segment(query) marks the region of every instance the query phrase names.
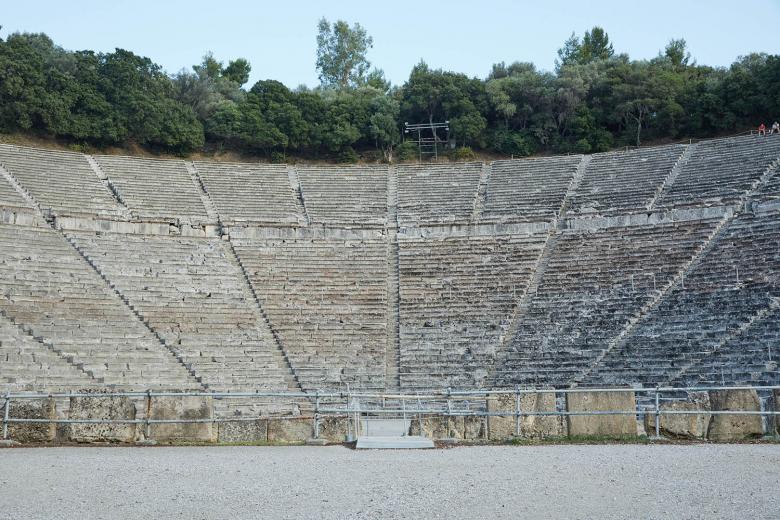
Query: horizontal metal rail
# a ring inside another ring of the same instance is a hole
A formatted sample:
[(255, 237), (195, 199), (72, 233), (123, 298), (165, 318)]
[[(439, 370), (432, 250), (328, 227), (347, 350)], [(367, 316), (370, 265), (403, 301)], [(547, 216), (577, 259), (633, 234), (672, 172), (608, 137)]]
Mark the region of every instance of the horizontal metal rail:
[[(675, 410), (662, 407), (661, 401), (681, 401), (675, 397), (661, 397), (664, 393), (733, 391), (737, 390), (780, 391), (780, 386), (717, 386), (632, 388), (628, 387), (594, 388), (524, 388), (519, 386), (511, 388), (475, 389), (456, 390), (450, 389), (436, 389), (415, 393), (390, 393), (334, 390), (313, 392), (261, 391), (252, 392), (166, 391), (53, 392), (47, 393), (24, 392), (16, 393), (7, 392), (0, 399), (3, 410), (3, 439), (8, 439), (10, 424), (145, 424), (147, 437), (151, 426), (157, 424), (204, 424), (235, 423), (265, 420), (314, 420), (314, 436), (318, 437), (321, 418), (346, 418), (357, 423), (362, 416), (385, 416), (389, 415), (463, 417), (515, 417), (515, 435), (520, 435), (521, 417), (634, 416), (649, 415), (655, 419), (655, 435), (660, 437), (660, 418), (667, 415), (736, 415), (770, 417), (780, 416), (780, 410)], [(313, 413), (294, 415), (246, 415), (223, 417), (154, 419), (149, 416), (153, 399), (160, 397), (209, 397), (217, 400), (246, 399), (261, 399), (273, 402), (306, 400), (313, 404)], [(105, 419), (35, 418), (12, 417), (11, 402), (17, 400), (86, 398), (95, 399), (116, 397), (133, 398), (146, 401), (146, 417)], [(582, 393), (623, 393), (627, 392), (654, 398), (654, 405), (634, 401), (635, 407), (629, 410), (568, 410), (526, 411), (521, 408), (522, 395), (545, 394), (563, 395)], [(515, 401), (513, 409), (491, 411), (481, 408), (498, 395), (514, 395)]]
[(662, 387), (634, 388), (630, 387), (592, 388), (585, 387), (567, 388), (544, 387), (540, 388), (512, 388), (453, 390), (449, 389), (439, 390), (427, 390), (421, 393), (386, 393), (351, 391), (283, 392), (225, 392), (191, 391), (176, 392), (172, 391), (86, 392), (11, 393), (5, 394), (12, 399), (38, 399), (47, 397), (58, 398), (83, 397), (91, 398), (114, 397), (181, 397), (185, 396), (212, 397), (217, 399), (232, 398), (271, 397), (308, 399), (321, 398), (342, 398), (415, 400), (465, 396), (486, 396), (500, 394), (533, 394), (554, 393), (558, 394), (581, 393), (616, 393), (633, 392), (637, 393), (725, 391), (730, 390), (780, 390), (780, 385), (765, 385), (763, 386), (730, 386)]

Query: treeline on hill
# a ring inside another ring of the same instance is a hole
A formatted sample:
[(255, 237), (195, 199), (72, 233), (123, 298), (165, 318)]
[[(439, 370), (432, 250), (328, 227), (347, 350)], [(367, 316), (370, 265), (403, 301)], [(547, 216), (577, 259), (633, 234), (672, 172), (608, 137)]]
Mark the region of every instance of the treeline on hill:
[(235, 59), (225, 66), (208, 54), (199, 65), (170, 76), (151, 60), (120, 48), (111, 53), (63, 50), (44, 34), (12, 34), (0, 42), (0, 131), (31, 133), (97, 147), (138, 144), (152, 150), (180, 154), (203, 150), (231, 150), (283, 160), (289, 155), (353, 162), (360, 153), (369, 160), (415, 157), (416, 148), (402, 141), (402, 122), (450, 121), (451, 136), (460, 147), (460, 156), (469, 156), (469, 148), (516, 156), (538, 153), (593, 152), (649, 140), (711, 136), (743, 129), (769, 117), (780, 117), (780, 55), (751, 54), (723, 69), (693, 63), (684, 40), (673, 40), (653, 60), (632, 60), (625, 54), (616, 55), (606, 33), (596, 26), (580, 39), (573, 34), (560, 48), (555, 72), (539, 71), (532, 63), (495, 64), (486, 79), (471, 78), (459, 73), (433, 69), (420, 61), (402, 86), (392, 87), (365, 58), (372, 41), (361, 26), (322, 20), (319, 25), (317, 66), (322, 84), (314, 89), (303, 87), (292, 90), (276, 80), (262, 80), (245, 89), (251, 68), (247, 60)]

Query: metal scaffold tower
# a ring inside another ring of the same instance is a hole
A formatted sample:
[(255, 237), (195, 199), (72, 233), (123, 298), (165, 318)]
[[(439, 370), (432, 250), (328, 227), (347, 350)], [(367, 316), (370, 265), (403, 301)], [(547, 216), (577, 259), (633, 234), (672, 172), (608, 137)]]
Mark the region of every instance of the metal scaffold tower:
[[(420, 161), (424, 155), (429, 155), (433, 156), (435, 160), (438, 160), (438, 150), (439, 144), (447, 145), (449, 142), (449, 120), (442, 123), (426, 123), (412, 124), (405, 122), (404, 133), (409, 135), (408, 141), (418, 143), (418, 150)], [(441, 139), (438, 134), (438, 129), (443, 129), (446, 134), (445, 139)]]

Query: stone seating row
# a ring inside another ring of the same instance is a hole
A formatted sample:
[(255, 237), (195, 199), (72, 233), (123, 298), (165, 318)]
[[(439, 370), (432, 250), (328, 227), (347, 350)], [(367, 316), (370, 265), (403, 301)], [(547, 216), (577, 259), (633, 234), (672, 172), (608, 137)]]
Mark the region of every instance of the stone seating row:
[(203, 383), (216, 390), (263, 389), (287, 389), (292, 383), (292, 378), (276, 345), (267, 324), (253, 304), (239, 267), (231, 261), (219, 239), (146, 236), (113, 234), (71, 233), (79, 247), (113, 283), (156, 332), (162, 336)]
[[(190, 388), (199, 386), (176, 359), (143, 325), (111, 290), (103, 279), (81, 258), (58, 232), (45, 228), (29, 228), (13, 226), (0, 226), (0, 308), (11, 318), (29, 328), (35, 336), (52, 345), (105, 383), (142, 388), (150, 386)], [(151, 379), (146, 376), (152, 374), (160, 374)]]
[(303, 389), (332, 388), (348, 383), (365, 388), (384, 388), (384, 378), (386, 338), (387, 244), (384, 240), (290, 239), (248, 239), (233, 239), (239, 259), (245, 268), (273, 328), (278, 335)]
[(780, 158), (780, 139), (770, 139), (759, 136), (744, 136), (740, 137), (705, 141), (693, 145), (688, 161), (683, 165), (677, 179), (661, 195), (658, 206), (665, 208), (710, 205), (736, 202), (764, 172), (768, 166)]
[(213, 202), (223, 222), (232, 223), (248, 222), (253, 223), (297, 223), (305, 222), (305, 218), (299, 209), (295, 193), (292, 188), (285, 165), (271, 165), (252, 163), (219, 163), (211, 161), (196, 161), (195, 166), (206, 191)]
[(592, 232), (564, 231), (557, 236), (539, 284), (534, 293), (529, 295), (524, 307), (518, 316), (517, 332), (496, 361), (495, 385), (534, 384), (567, 385), (577, 373), (586, 369), (621, 331), (633, 316), (658, 295), (705, 241), (716, 225), (714, 221), (695, 221), (662, 225), (617, 228)]
[(200, 190), (193, 181), (182, 160), (163, 160), (121, 156), (104, 156), (93, 156), (99, 167), (123, 202), (133, 214), (142, 219), (177, 218), (194, 222), (205, 222), (209, 220), (207, 213), (200, 196)]
[(0, 313), (0, 390), (9, 391), (34, 390), (57, 390), (62, 388), (87, 387), (100, 383), (78, 369), (61, 356), (50, 350), (42, 343), (22, 331), (4, 316)]
[[(117, 196), (138, 219), (206, 222), (209, 216), (201, 198), (200, 181), (224, 222), (299, 225), (309, 220), (317, 225), (382, 226), (396, 209), (388, 206), (388, 185), (397, 185), (397, 215), (400, 226), (470, 223), (474, 215), (482, 222), (515, 222), (549, 220), (557, 214), (582, 156), (564, 156), (483, 163), (396, 165), (391, 176), (387, 166), (294, 166), (199, 161), (193, 164), (197, 177), (194, 181), (184, 161), (114, 156), (94, 156), (95, 170), (82, 154), (5, 145), (0, 145), (0, 162), (44, 209), (60, 215), (94, 215), (115, 219), (124, 218)], [(690, 146), (675, 178), (669, 177), (685, 146), (672, 145), (622, 152), (594, 154), (568, 204), (568, 215), (613, 215), (643, 212), (662, 187), (657, 206), (666, 209), (734, 203), (780, 155), (780, 139), (749, 136), (705, 141)], [(0, 205), (13, 207), (23, 203), (7, 183), (0, 183)]]
[(403, 165), (396, 166), (398, 189), (397, 215), (400, 226), (410, 226), (425, 224), (450, 223), (465, 223), (470, 221), (478, 191), (483, 163), (464, 163), (460, 164)]
[(50, 211), (57, 214), (80, 215), (95, 215), (116, 218), (122, 216), (121, 208), (109, 190), (101, 182), (89, 164), (85, 156), (77, 153), (57, 151), (0, 144), (0, 165), (8, 171), (27, 192), (31, 194), (44, 211)]
[[(16, 191), (10, 182), (0, 175), (0, 207), (13, 208), (30, 209), (30, 206), (25, 198)], [(2, 165), (2, 161), (0, 161), (0, 165)]]
[(405, 239), (399, 241), (400, 335), (400, 375), (402, 388), (415, 389), (438, 387), (478, 387), (484, 383), (497, 344), (516, 302), (528, 283), (534, 264), (544, 243), (545, 233), (531, 235), (462, 237), (443, 240)]
[(381, 225), (386, 223), (388, 210), (387, 203), (388, 167), (354, 166), (337, 167), (317, 166), (298, 166), (296, 168), (307, 213), (311, 222), (317, 223), (350, 225), (354, 224), (369, 225)]
[[(667, 383), (670, 377), (689, 382), (711, 382), (718, 374), (712, 374), (715, 359), (740, 361), (738, 367), (752, 367), (750, 379), (731, 383), (750, 383), (762, 378), (767, 379), (778, 373), (772, 366), (772, 343), (778, 332), (776, 324), (761, 315), (780, 294), (776, 273), (780, 272), (780, 259), (777, 254), (777, 245), (780, 241), (780, 213), (759, 216), (745, 214), (735, 219), (719, 237), (714, 245), (679, 286), (674, 289), (651, 315), (638, 326), (628, 339), (624, 347), (604, 359), (591, 378), (594, 383), (627, 378), (649, 384)], [(754, 317), (761, 320), (757, 327), (740, 332)], [(683, 367), (686, 373), (675, 376)]]
[(685, 147), (681, 145), (670, 145), (634, 150), (593, 154), (591, 159), (577, 188), (571, 197), (570, 209), (566, 212), (570, 215), (614, 215), (645, 211), (683, 153)]
[(535, 220), (551, 220), (557, 215), (573, 177), (583, 156), (576, 155), (533, 159), (507, 160), (494, 161), (491, 165), (489, 181), (486, 187), (482, 213), (479, 220), (484, 222)]

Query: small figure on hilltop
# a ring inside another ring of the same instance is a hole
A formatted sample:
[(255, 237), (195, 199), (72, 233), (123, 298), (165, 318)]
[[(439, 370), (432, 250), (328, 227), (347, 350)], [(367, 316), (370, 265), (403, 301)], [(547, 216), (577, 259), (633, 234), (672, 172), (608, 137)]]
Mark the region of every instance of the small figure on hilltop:
[(764, 123), (763, 122), (759, 125), (758, 130), (758, 135), (766, 135), (766, 127)]
[(772, 125), (770, 132), (770, 134), (774, 134), (775, 133), (780, 134), (780, 122), (779, 124), (776, 120)]

